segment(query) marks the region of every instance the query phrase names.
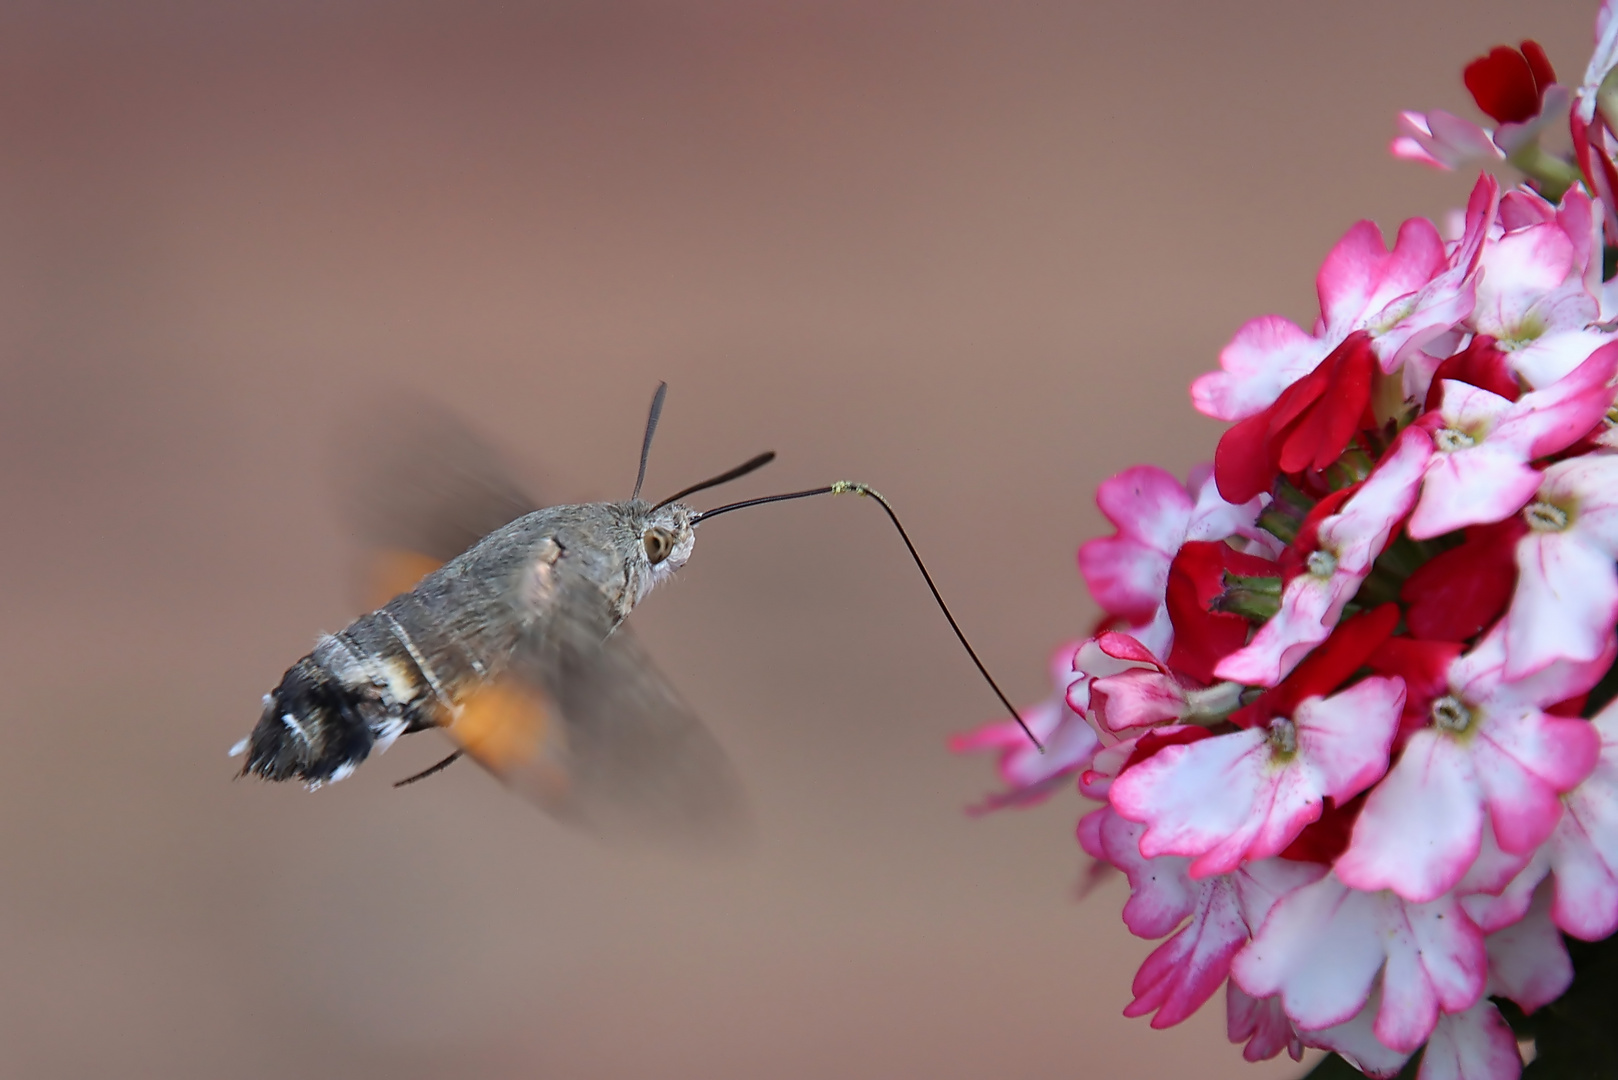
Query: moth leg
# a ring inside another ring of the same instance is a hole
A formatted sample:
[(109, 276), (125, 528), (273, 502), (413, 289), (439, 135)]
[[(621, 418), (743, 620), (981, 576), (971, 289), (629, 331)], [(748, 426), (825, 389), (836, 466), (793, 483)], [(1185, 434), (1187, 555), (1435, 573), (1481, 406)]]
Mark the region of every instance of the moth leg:
[(457, 749), (433, 765), (410, 776), (395, 782), (392, 786), (396, 788), (401, 788), (427, 778), (445, 769), (463, 756), (464, 751)]

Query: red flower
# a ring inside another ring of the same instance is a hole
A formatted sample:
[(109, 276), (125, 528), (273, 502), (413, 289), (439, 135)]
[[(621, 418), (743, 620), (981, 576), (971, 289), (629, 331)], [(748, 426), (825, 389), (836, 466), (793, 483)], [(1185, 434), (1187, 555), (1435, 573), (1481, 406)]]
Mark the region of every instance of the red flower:
[(1291, 476), (1322, 470), (1337, 461), (1357, 431), (1375, 422), (1367, 415), (1377, 358), (1367, 331), (1356, 331), (1344, 339), (1315, 369), (1286, 388), (1270, 407), (1234, 425), (1221, 438), (1215, 454), (1215, 480), (1225, 501), (1240, 504), (1271, 490), (1278, 472)]
[(1280, 568), (1269, 560), (1238, 552), (1223, 542), (1189, 541), (1182, 546), (1170, 566), (1166, 595), (1170, 618), (1176, 632), (1168, 666), (1204, 684), (1215, 682), (1213, 669), (1225, 656), (1245, 645), (1252, 623), (1241, 614), (1214, 609), (1226, 590), (1226, 573), (1249, 577), (1279, 576)]
[(1444, 360), (1434, 372), (1423, 410), (1430, 412), (1440, 407), (1443, 397), (1443, 380), (1460, 381), (1491, 392), (1515, 403), (1522, 395), (1522, 388), (1502, 351), (1498, 349), (1495, 339), (1486, 335), (1477, 335), (1467, 348)]
[(1124, 771), (1152, 757), (1162, 750), (1171, 746), (1186, 745), (1212, 737), (1213, 733), (1208, 728), (1192, 725), (1176, 727), (1167, 727), (1148, 732), (1137, 739), (1133, 749), (1125, 762)]
[(1449, 692), (1448, 672), (1451, 665), (1464, 650), (1464, 646), (1454, 642), (1418, 640), (1407, 637), (1394, 637), (1383, 642), (1369, 658), (1368, 664), (1377, 674), (1397, 676), (1405, 681), (1406, 695), (1401, 721), (1401, 729), (1395, 740), (1395, 747), (1401, 747), (1411, 733), (1426, 726), (1431, 719), (1431, 708), (1434, 701)]
[(1500, 123), (1521, 123), (1539, 114), (1544, 91), (1555, 81), (1555, 73), (1543, 49), (1533, 40), (1522, 41), (1521, 51), (1505, 46), (1497, 46), (1486, 56), (1475, 59), (1464, 70), (1464, 82), (1480, 109)]
[(1505, 610), (1517, 583), (1516, 543), (1528, 530), (1520, 514), (1499, 523), (1468, 528), (1464, 544), (1441, 553), (1417, 568), (1402, 585), (1400, 599), (1410, 606), (1405, 614), (1411, 635), (1430, 641), (1463, 642), (1481, 633)]
[(1341, 622), (1328, 638), (1297, 666), (1283, 681), (1231, 715), (1231, 721), (1244, 728), (1263, 725), (1275, 717), (1290, 715), (1304, 699), (1329, 694), (1349, 679), (1390, 636), (1399, 620), (1399, 606), (1390, 603)]
[(1350, 842), (1353, 826), (1365, 802), (1366, 793), (1362, 793), (1339, 806), (1334, 799), (1327, 798), (1320, 818), (1306, 826), (1293, 843), (1280, 853), (1280, 858), (1292, 861), (1330, 865), (1346, 850)]

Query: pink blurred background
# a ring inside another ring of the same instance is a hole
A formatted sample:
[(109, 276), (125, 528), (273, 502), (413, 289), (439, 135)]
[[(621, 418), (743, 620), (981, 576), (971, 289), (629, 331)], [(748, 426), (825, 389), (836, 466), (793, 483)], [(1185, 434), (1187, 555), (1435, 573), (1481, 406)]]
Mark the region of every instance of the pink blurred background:
[(970, 821), (960, 810), (992, 784), (987, 762), (948, 757), (944, 739), (997, 713), (876, 508), (843, 499), (778, 506), (713, 524), (685, 572), (635, 616), (663, 666), (731, 750), (755, 797), (760, 838), (751, 858), (715, 864), (605, 850), (562, 830), (469, 765), (402, 792), (388, 785), (443, 752), (422, 735), (319, 794), (236, 781), (226, 755), (285, 666), (348, 618), (353, 549), (332, 494), (331, 431), (369, 397), (401, 386), (434, 395), (476, 422), (554, 499), (623, 498), (632, 482), (644, 405), (659, 377), (672, 385), (648, 489), (659, 495), (772, 446), (782, 460), (712, 501), (858, 477), (893, 499), (981, 653), (1020, 702), (1044, 695), (1047, 652), (1094, 619), (1071, 553), (1104, 526), (1091, 501), (1098, 480), (1139, 460), (1182, 471), (1210, 453), (1219, 428), (1192, 413), (1184, 388), (1245, 318), (1275, 310), (1309, 323), (1317, 262), (1351, 221), (1443, 213), (1470, 181), (1393, 162), (1385, 152), (1398, 108), (1470, 110), (1459, 69), (1490, 45), (1535, 36), (1571, 83), (1587, 58), (1594, 2), (1165, 3), (343, 3), (175, 2), (0, 5), (0, 680), (0, 1075), (24, 1077), (780, 1077), (1289, 1076), (1298, 1065), (1247, 1066), (1224, 1038), (1222, 999), (1167, 1033), (1120, 1016), (1134, 968), (1152, 946), (1124, 931), (1118, 880), (1077, 901), (1076, 795), (1035, 810)]

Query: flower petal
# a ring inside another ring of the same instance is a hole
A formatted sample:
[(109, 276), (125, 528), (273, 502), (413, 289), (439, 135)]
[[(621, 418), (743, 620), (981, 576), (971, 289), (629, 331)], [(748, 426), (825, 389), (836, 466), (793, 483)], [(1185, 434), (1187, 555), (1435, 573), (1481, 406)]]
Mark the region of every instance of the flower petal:
[(1148, 759), (1127, 769), (1113, 784), (1108, 797), (1114, 807), (1123, 817), (1148, 824), (1139, 848), (1147, 858), (1168, 854), (1198, 857), (1191, 870), (1194, 877), (1223, 873), (1237, 866), (1263, 824), (1276, 796), (1277, 782), (1271, 773), (1266, 732), (1252, 729), (1218, 736), (1187, 745), (1169, 746)]
[(1416, 1080), (1514, 1080), (1521, 1075), (1522, 1065), (1514, 1033), (1491, 1002), (1481, 1001), (1466, 1011), (1440, 1019), (1427, 1045)]
[(1104, 856), (1123, 872), (1131, 885), (1131, 896), (1124, 906), (1124, 921), (1133, 934), (1145, 938), (1157, 938), (1168, 934), (1194, 910), (1201, 886), (1191, 880), (1188, 873), (1189, 860), (1172, 857), (1147, 858), (1141, 855), (1138, 844), (1145, 827), (1125, 820), (1110, 808), (1103, 808), (1098, 833)]
[(1188, 705), (1185, 689), (1170, 674), (1150, 669), (1135, 669), (1092, 681), (1090, 715), (1108, 730), (1118, 732), (1181, 719), (1185, 715)]
[(1202, 884), (1190, 921), (1173, 937), (1155, 949), (1139, 969), (1131, 988), (1136, 998), (1124, 1009), (1125, 1016), (1134, 1017), (1156, 1011), (1150, 1025), (1159, 1029), (1179, 1023), (1196, 1011), (1226, 979), (1231, 956), (1249, 939), (1232, 883), (1225, 879), (1215, 879)]
[(1382, 776), (1388, 768), (1388, 755), (1404, 704), (1405, 690), (1402, 679), (1374, 677), (1365, 679), (1333, 697), (1307, 699), (1297, 710), (1298, 751), (1320, 775), (1323, 793), (1341, 803), (1360, 793)]
[(1349, 847), (1334, 868), (1338, 876), (1353, 888), (1369, 891), (1391, 889), (1405, 899), (1420, 902), (1435, 900), (1458, 882), (1478, 855), (1483, 827), (1482, 790), (1470, 757), (1456, 742), (1433, 729), (1415, 731), (1386, 777), (1372, 790), (1354, 828)]
[(1559, 998), (1571, 984), (1574, 975), (1573, 966), (1560, 932), (1551, 919), (1552, 889), (1541, 885), (1524, 919), (1487, 936), (1486, 943), (1491, 976), (1490, 993), (1509, 998), (1529, 1014)]
[(1250, 1062), (1270, 1059), (1285, 1049), (1294, 1061), (1301, 1061), (1303, 1054), (1303, 1044), (1298, 1033), (1285, 1013), (1277, 997), (1258, 999), (1246, 993), (1232, 981), (1226, 983), (1227, 997), (1227, 1032), (1231, 1043), (1244, 1043), (1243, 1058)]
[(1323, 320), (1328, 328), (1344, 334), (1366, 315), (1383, 310), (1394, 299), (1415, 292), (1443, 270), (1447, 260), (1445, 246), (1435, 226), (1425, 218), (1411, 218), (1401, 224), (1392, 252), (1385, 248), (1381, 231), (1374, 222), (1361, 221), (1352, 226), (1327, 255), (1316, 278)]
[(1590, 661), (1604, 653), (1618, 617), (1618, 575), (1611, 556), (1585, 539), (1576, 529), (1561, 533), (1528, 532), (1517, 544), (1518, 581), (1506, 618), (1507, 678), (1518, 679), (1534, 673), (1559, 660)]
[(1551, 835), (1563, 811), (1559, 795), (1572, 789), (1594, 769), (1600, 750), (1600, 740), (1588, 721), (1551, 716), (1535, 709), (1516, 715), (1490, 716), (1476, 734), (1473, 757), (1476, 773), (1484, 791), (1498, 843), (1505, 852), (1528, 852)]
[(1484, 991), (1487, 962), (1482, 934), (1451, 896), (1430, 904), (1408, 904), (1388, 899), (1385, 920), (1388, 960), (1383, 979), (1383, 1003), (1374, 1027), (1377, 1038), (1391, 1049), (1413, 1051), (1431, 1034), (1440, 1011), (1453, 1013), (1469, 1007), (1480, 999)]
[(1333, 346), (1313, 337), (1288, 319), (1272, 315), (1256, 318), (1243, 325), (1220, 353), (1220, 371), (1201, 375), (1192, 384), (1191, 395), (1195, 408), (1204, 415), (1227, 421), (1237, 421), (1261, 412), (1277, 399), (1285, 388), (1317, 366)]
[(1381, 995), (1379, 991), (1372, 994), (1364, 1007), (1350, 1020), (1321, 1029), (1303, 1032), (1306, 1045), (1335, 1052), (1346, 1059), (1367, 1076), (1383, 1080), (1397, 1076), (1411, 1055), (1389, 1049), (1376, 1038), (1373, 1029), (1374, 1022), (1381, 1009)]
[(1232, 961), (1232, 977), (1246, 992), (1260, 998), (1280, 994), (1287, 1014), (1304, 1029), (1324, 1028), (1351, 1019), (1363, 1005), (1386, 958), (1380, 942), (1380, 913), (1375, 895), (1347, 890), (1332, 874), (1278, 902), (1253, 939)]
[(1406, 528), (1413, 539), (1428, 539), (1469, 526), (1501, 521), (1519, 511), (1534, 495), (1542, 482), (1540, 473), (1526, 464), (1526, 454), (1521, 450), (1489, 439), (1476, 446), (1451, 453), (1435, 453), (1424, 479), (1420, 500)]
[(1548, 844), (1549, 860), (1555, 875), (1555, 898), (1552, 914), (1556, 924), (1569, 934), (1585, 940), (1602, 940), (1618, 929), (1618, 700), (1606, 706), (1590, 723), (1601, 739), (1601, 757), (1593, 773), (1565, 798), (1566, 812)]

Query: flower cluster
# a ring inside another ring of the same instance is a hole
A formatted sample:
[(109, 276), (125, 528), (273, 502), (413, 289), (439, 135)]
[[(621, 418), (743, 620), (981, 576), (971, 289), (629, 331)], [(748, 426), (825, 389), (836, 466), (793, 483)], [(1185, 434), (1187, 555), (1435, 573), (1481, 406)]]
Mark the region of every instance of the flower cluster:
[[(1225, 986), (1229, 1034), (1253, 1061), (1314, 1046), (1338, 1052), (1371, 1076), (1393, 1076), (1424, 1045), (1420, 1077), (1517, 1077), (1523, 1062), (1498, 1001), (1530, 1014), (1566, 992), (1574, 974), (1563, 935), (1594, 941), (1618, 931), (1618, 705), (1605, 681), (1618, 652), (1618, 290), (1603, 275), (1614, 193), (1618, 85), (1618, 0), (1607, 0), (1585, 85), (1569, 94), (1535, 44), (1495, 51), (1466, 69), (1467, 86), (1501, 126), (1491, 132), (1443, 113), (1406, 114), (1397, 153), (1451, 166), (1468, 155), (1511, 159), (1534, 181), (1509, 191), (1482, 175), (1453, 238), (1422, 218), (1403, 223), (1390, 250), (1371, 222), (1353, 226), (1327, 256), (1317, 279), (1321, 315), (1309, 331), (1275, 315), (1247, 322), (1190, 391), (1198, 411), (1229, 423), (1209, 466), (1182, 482), (1161, 469), (1141, 465), (1102, 483), (1097, 501), (1117, 533), (1082, 545), (1078, 565), (1108, 620), (1099, 634), (1057, 651), (1053, 697), (1027, 716), (1043, 755), (1009, 722), (959, 737), (956, 750), (998, 750), (1005, 788), (982, 808), (1033, 803), (1070, 784), (1102, 804), (1078, 821), (1081, 848), (1129, 880), (1124, 922), (1140, 937), (1167, 938), (1140, 967), (1126, 1014), (1175, 1025)], [(1557, 172), (1537, 143), (1540, 131), (1571, 108), (1578, 163)]]

